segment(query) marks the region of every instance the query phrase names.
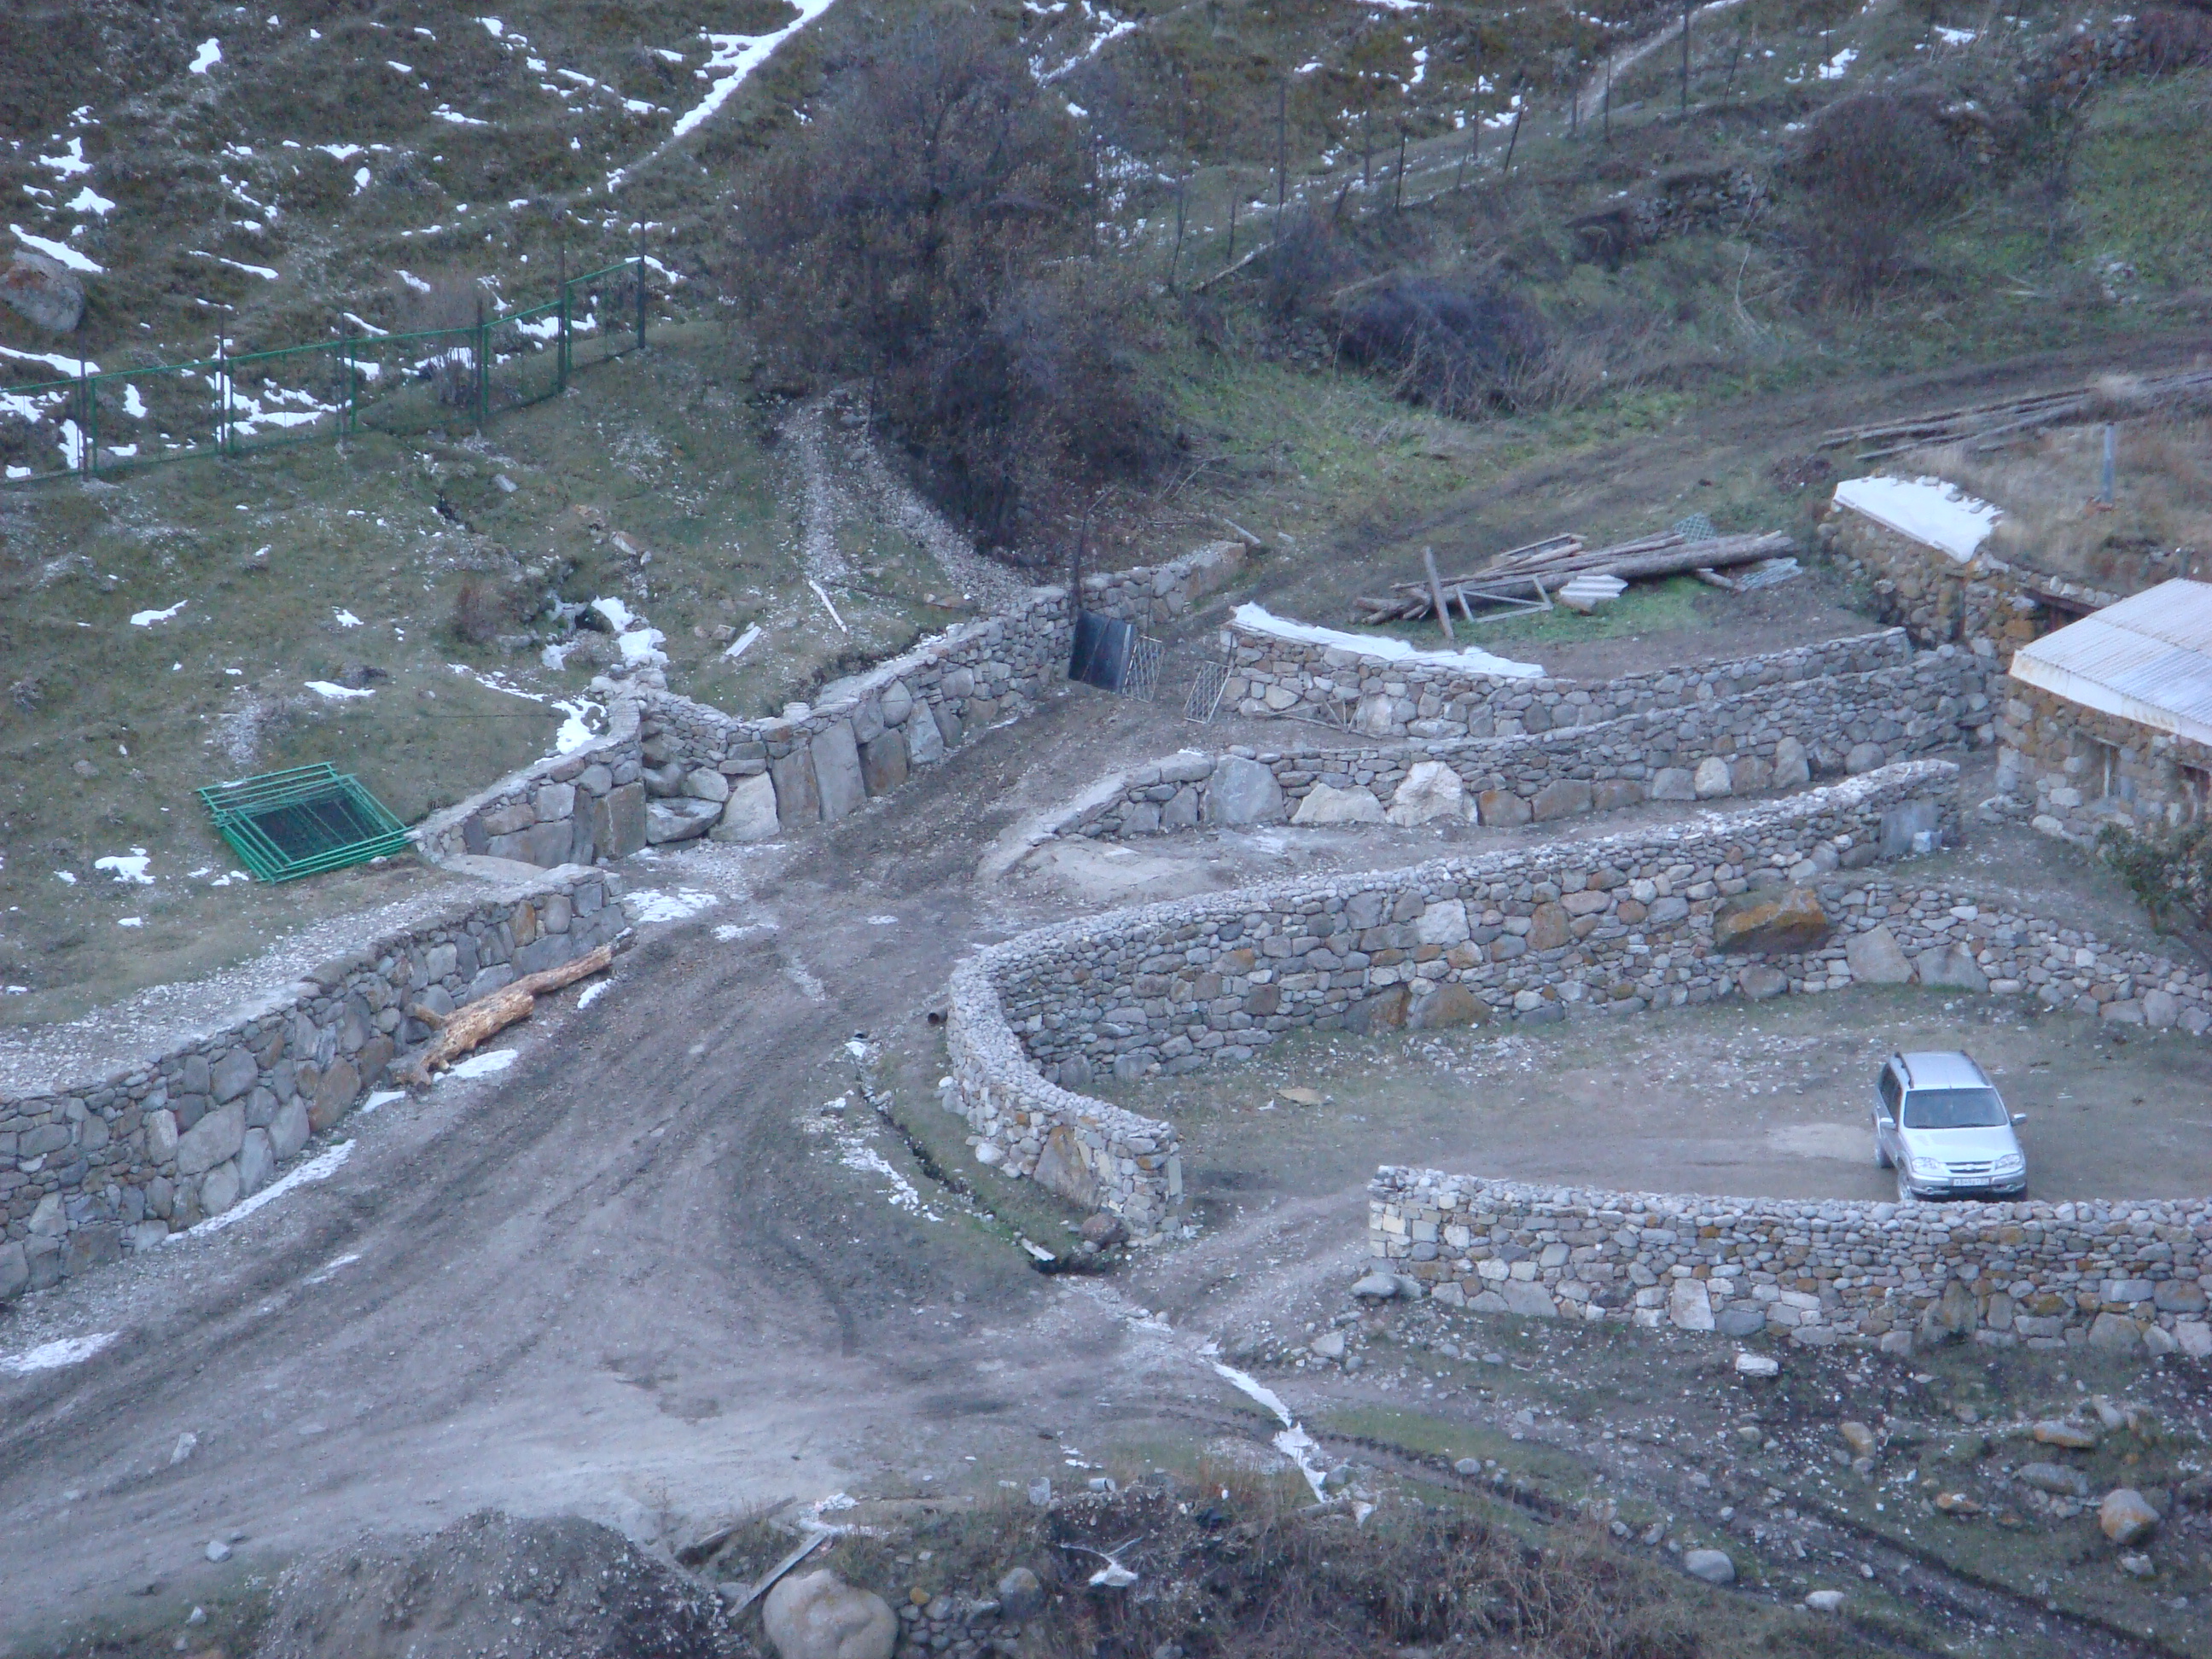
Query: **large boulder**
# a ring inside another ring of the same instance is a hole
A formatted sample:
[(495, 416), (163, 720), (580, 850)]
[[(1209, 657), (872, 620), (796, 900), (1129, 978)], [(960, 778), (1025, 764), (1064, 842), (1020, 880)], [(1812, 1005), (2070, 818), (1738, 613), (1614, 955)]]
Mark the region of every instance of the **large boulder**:
[(736, 781), (709, 836), (715, 841), (747, 843), (772, 841), (781, 833), (773, 782), (768, 773), (761, 773)]
[(1340, 790), (1325, 783), (1316, 783), (1304, 799), (1291, 822), (1297, 825), (1326, 825), (1383, 822), (1384, 811), (1381, 803), (1370, 791), (1358, 787)]
[(572, 1516), (526, 1521), (484, 1511), (403, 1546), (367, 1540), (297, 1562), (278, 1577), (255, 1659), (473, 1659), (489, 1654), (587, 1659), (722, 1659), (732, 1638), (713, 1595), (607, 1528)]
[(75, 331), (82, 317), (86, 298), (82, 284), (60, 261), (20, 248), (0, 257), (0, 300), (34, 327), (54, 334)]
[(858, 809), (866, 799), (858, 746), (853, 726), (848, 721), (840, 721), (814, 736), (810, 745), (813, 771), (818, 793), (821, 817), (825, 822), (834, 822)]
[(2108, 1493), (2099, 1506), (2099, 1521), (2101, 1530), (2114, 1545), (2125, 1547), (2148, 1537), (2159, 1526), (2159, 1513), (2138, 1490), (2120, 1487)]
[(1893, 934), (1886, 926), (1880, 926), (1852, 936), (1845, 944), (1845, 962), (1855, 980), (1863, 984), (1902, 984), (1911, 981), (1914, 967)]
[(1961, 945), (1955, 944), (1923, 951), (1917, 959), (1916, 967), (1921, 982), (1928, 987), (1982, 993), (1988, 990), (1988, 981), (1970, 951)]
[(1392, 823), (1410, 828), (1436, 818), (1460, 818), (1465, 816), (1465, 789), (1461, 779), (1446, 763), (1436, 761), (1423, 761), (1413, 766), (1394, 795), (1387, 816)]
[(1726, 954), (1756, 956), (1789, 955), (1815, 948), (1826, 940), (1832, 927), (1816, 893), (1809, 888), (1793, 887), (1744, 893), (1723, 901), (1714, 915), (1714, 949)]
[(721, 804), (686, 797), (649, 800), (646, 813), (646, 839), (648, 844), (656, 846), (678, 842), (703, 836), (720, 821), (723, 809)]
[(1271, 768), (1242, 756), (1224, 756), (1215, 767), (1207, 792), (1205, 818), (1212, 823), (1231, 826), (1273, 822), (1282, 817), (1284, 799), (1281, 788)]
[(846, 1583), (833, 1571), (826, 1570), (785, 1577), (769, 1591), (763, 1606), (763, 1629), (781, 1659), (892, 1659), (899, 1626), (891, 1608), (879, 1595)]

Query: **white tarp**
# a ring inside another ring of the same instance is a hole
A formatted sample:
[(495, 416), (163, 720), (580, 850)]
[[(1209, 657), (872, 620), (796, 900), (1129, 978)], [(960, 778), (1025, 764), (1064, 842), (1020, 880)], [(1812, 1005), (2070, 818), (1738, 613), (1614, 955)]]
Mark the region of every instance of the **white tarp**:
[(1938, 477), (1924, 477), (1910, 480), (1881, 475), (1839, 482), (1833, 499), (1899, 534), (1943, 551), (1962, 564), (1972, 560), (2002, 515), (1997, 507), (1964, 494), (1957, 486)]
[(1256, 604), (1247, 602), (1237, 606), (1231, 618), (1235, 626), (1249, 632), (1332, 648), (1389, 662), (1449, 669), (1469, 674), (1516, 678), (1545, 678), (1547, 671), (1538, 665), (1509, 660), (1474, 647), (1455, 651), (1424, 651), (1396, 638), (1354, 634), (1279, 618)]

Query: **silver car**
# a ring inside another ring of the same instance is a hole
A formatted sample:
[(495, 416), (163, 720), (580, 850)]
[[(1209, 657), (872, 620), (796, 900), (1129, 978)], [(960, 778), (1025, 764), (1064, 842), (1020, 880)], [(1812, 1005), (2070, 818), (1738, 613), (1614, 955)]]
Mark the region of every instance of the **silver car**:
[(1893, 1054), (1881, 1070), (1875, 1118), (1877, 1167), (1896, 1169), (1899, 1201), (1947, 1196), (2007, 1198), (2021, 1195), (2027, 1187), (2027, 1159), (2014, 1130), (2026, 1116), (2009, 1113), (1998, 1091), (1975, 1061), (1962, 1051)]

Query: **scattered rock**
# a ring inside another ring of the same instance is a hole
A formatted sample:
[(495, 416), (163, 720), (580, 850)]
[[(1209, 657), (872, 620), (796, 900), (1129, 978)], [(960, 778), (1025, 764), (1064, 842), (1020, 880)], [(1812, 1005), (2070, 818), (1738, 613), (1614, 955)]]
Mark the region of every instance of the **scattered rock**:
[(997, 1595), (1003, 1616), (1011, 1622), (1026, 1622), (1042, 1609), (1044, 1597), (1041, 1582), (1036, 1573), (1025, 1566), (1017, 1566), (1007, 1572), (998, 1581)]
[(1454, 1465), (1455, 1472), (1460, 1475), (1468, 1477), (1479, 1476), (1482, 1472), (1483, 1465), (1480, 1459), (1468, 1457), (1457, 1460)]
[(1966, 947), (1955, 944), (1927, 951), (1916, 959), (1915, 967), (1922, 984), (1931, 988), (1954, 989), (1981, 994), (1988, 990), (1988, 980)]
[(1854, 776), (1877, 769), (1885, 763), (1885, 754), (1881, 746), (1870, 742), (1862, 742), (1851, 747), (1845, 757), (1845, 771)]
[(228, 1561), (233, 1553), (228, 1543), (219, 1538), (209, 1540), (204, 1551), (205, 1559), (211, 1563), (221, 1563)]
[(2031, 1432), (2035, 1442), (2063, 1449), (2088, 1451), (2095, 1449), (2100, 1440), (2098, 1433), (2083, 1425), (2063, 1419), (2046, 1419), (2035, 1423)]
[(1701, 799), (1726, 796), (1733, 793), (1733, 781), (1728, 761), (1717, 757), (1709, 757), (1698, 763), (1692, 775), (1692, 787), (1695, 796)]
[(1685, 1553), (1682, 1558), (1683, 1568), (1691, 1575), (1710, 1583), (1725, 1585), (1735, 1582), (1736, 1571), (1732, 1559), (1724, 1552), (1715, 1549), (1692, 1549)]
[(2123, 1554), (2118, 1560), (2119, 1567), (2130, 1577), (2145, 1580), (2156, 1577), (2154, 1565), (2148, 1555), (2139, 1553)]
[(1716, 1315), (1715, 1333), (1724, 1337), (1739, 1339), (1756, 1334), (1765, 1328), (1766, 1322), (1765, 1312), (1759, 1305), (1739, 1299)]
[(1816, 894), (1811, 889), (1796, 887), (1737, 895), (1723, 902), (1714, 914), (1714, 949), (1724, 954), (1757, 956), (1793, 954), (1817, 947), (1827, 938), (1832, 927)]
[(1346, 1349), (1346, 1339), (1342, 1331), (1330, 1331), (1315, 1338), (1308, 1346), (1311, 1352), (1322, 1358), (1330, 1360), (1340, 1360), (1344, 1356)]
[(715, 1597), (608, 1528), (572, 1516), (524, 1521), (487, 1510), (401, 1547), (368, 1539), (295, 1563), (278, 1578), (256, 1659), (465, 1659), (486, 1654), (560, 1654), (563, 1659), (719, 1659), (726, 1651), (726, 1626)]
[(1127, 1228), (1121, 1218), (1109, 1212), (1102, 1211), (1091, 1215), (1080, 1225), (1079, 1235), (1083, 1241), (1100, 1250), (1127, 1243), (1128, 1237)]
[(2158, 1526), (2159, 1515), (2138, 1490), (2121, 1487), (2108, 1493), (2098, 1507), (2099, 1524), (2107, 1539), (2124, 1548), (2146, 1539)]
[(1738, 1375), (1751, 1377), (1772, 1377), (1778, 1376), (1780, 1369), (1778, 1362), (1772, 1358), (1741, 1351), (1735, 1358), (1734, 1368)]
[(1980, 1513), (1983, 1506), (1966, 1493), (1960, 1492), (1949, 1492), (1939, 1494), (1935, 1500), (1936, 1507), (1942, 1512), (1963, 1518)]
[(781, 1659), (890, 1659), (896, 1643), (898, 1623), (889, 1604), (873, 1593), (848, 1585), (833, 1571), (826, 1569), (786, 1577), (771, 1589), (763, 1604), (763, 1629)]
[(1973, 1331), (1979, 1319), (1973, 1293), (1964, 1282), (1955, 1279), (1947, 1282), (1942, 1294), (1923, 1312), (1919, 1324), (1918, 1340), (1929, 1346), (1966, 1336)]
[(1740, 988), (1746, 997), (1753, 1001), (1768, 1000), (1784, 994), (1788, 988), (1788, 977), (1778, 969), (1765, 963), (1755, 963), (1743, 969), (1739, 980)]
[(1376, 1300), (1391, 1299), (1398, 1294), (1397, 1279), (1389, 1274), (1377, 1272), (1363, 1277), (1352, 1286), (1352, 1293), (1356, 1297)]
[(1839, 1612), (1847, 1599), (1843, 1592), (1832, 1589), (1810, 1591), (1804, 1599), (1804, 1606), (1815, 1612), (1833, 1613)]
[(1318, 1091), (1304, 1087), (1288, 1087), (1279, 1091), (1281, 1098), (1303, 1106), (1317, 1107), (1325, 1103), (1325, 1097)]
[(1272, 769), (1255, 761), (1237, 755), (1223, 756), (1217, 764), (1208, 787), (1206, 811), (1206, 822), (1231, 826), (1276, 821), (1283, 816), (1283, 794)]
[(1876, 1454), (1879, 1445), (1877, 1437), (1868, 1425), (1855, 1421), (1846, 1421), (1840, 1424), (1838, 1429), (1839, 1436), (1854, 1457), (1870, 1457)]
[(0, 300), (35, 327), (52, 333), (69, 333), (77, 329), (87, 301), (83, 286), (59, 261), (20, 248), (0, 260)]
[(648, 800), (646, 810), (646, 842), (655, 846), (683, 842), (703, 836), (720, 821), (724, 809), (722, 804), (689, 797)]
[(2021, 1466), (2014, 1471), (2014, 1479), (2021, 1484), (2050, 1495), (2078, 1498), (2087, 1498), (2089, 1488), (2086, 1476), (2075, 1470), (2063, 1465), (2046, 1462), (2039, 1462)]

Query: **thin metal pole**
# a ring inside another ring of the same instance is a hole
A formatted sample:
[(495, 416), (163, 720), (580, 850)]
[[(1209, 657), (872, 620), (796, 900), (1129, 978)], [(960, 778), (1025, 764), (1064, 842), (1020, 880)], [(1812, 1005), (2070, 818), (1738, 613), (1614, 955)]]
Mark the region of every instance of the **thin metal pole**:
[(636, 306), (636, 345), (641, 349), (646, 343), (647, 311), (646, 270), (643, 224), (641, 221), (638, 231), (639, 251), (635, 263)]
[(96, 477), (97, 427), (94, 390), (89, 379), (86, 356), (80, 350), (80, 390), (84, 421), (86, 441), (82, 468), (88, 477)]
[(480, 290), (477, 301), (477, 317), (474, 350), (477, 387), (477, 411), (478, 431), (482, 432), (489, 425), (489, 387), (488, 333), (484, 301)]
[(2107, 423), (2103, 429), (2102, 472), (2100, 499), (2105, 505), (2111, 505), (2115, 501), (2117, 447), (2117, 429), (2115, 425)]
[(1236, 239), (1237, 218), (1241, 191), (1237, 191), (1232, 179), (1232, 197), (1230, 210), (1228, 237), (1228, 247), (1224, 263), (1233, 264)]
[(227, 356), (227, 341), (219, 334), (216, 362), (220, 398), (218, 435), (218, 453), (227, 458), (231, 453), (230, 380)]
[(1613, 58), (1608, 52), (1603, 99), (1603, 143), (1610, 144), (1610, 111), (1613, 75)]
[(566, 271), (565, 242), (559, 250), (558, 263), (559, 285), (559, 333), (556, 356), (558, 389), (563, 392), (568, 389), (570, 364), (570, 290)]
[(1680, 107), (1682, 114), (1686, 115), (1688, 105), (1692, 15), (1693, 0), (1684, 0), (1683, 11), (1681, 52)]
[(1394, 210), (1401, 210), (1403, 197), (1402, 189), (1407, 139), (1406, 130), (1401, 126), (1397, 164), (1394, 178)]
[(1286, 76), (1279, 84), (1278, 145), (1278, 211), (1279, 216), (1286, 204), (1287, 149), (1286, 125), (1288, 81)]
[(1186, 156), (1184, 168), (1179, 171), (1176, 185), (1176, 216), (1175, 240), (1171, 258), (1169, 286), (1170, 292), (1175, 289), (1179, 264), (1180, 251), (1184, 236), (1186, 219), (1186, 194), (1188, 160)]
[(1516, 106), (1513, 123), (1509, 136), (1509, 145), (1503, 164), (1502, 172), (1509, 174), (1524, 110), (1520, 106)]
[(349, 437), (357, 431), (357, 381), (354, 339), (349, 331), (344, 337), (347, 402), (343, 428), (343, 434)]

